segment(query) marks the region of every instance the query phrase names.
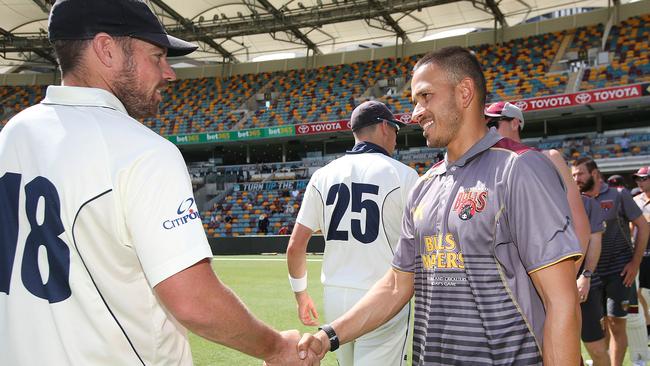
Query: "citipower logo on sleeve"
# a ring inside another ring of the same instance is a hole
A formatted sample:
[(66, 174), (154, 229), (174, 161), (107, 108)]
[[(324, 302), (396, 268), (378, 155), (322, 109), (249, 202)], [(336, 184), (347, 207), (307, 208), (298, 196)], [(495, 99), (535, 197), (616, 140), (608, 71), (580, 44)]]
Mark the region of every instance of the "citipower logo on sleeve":
[(199, 212), (191, 208), (194, 204), (194, 199), (191, 197), (187, 199), (182, 201), (178, 207), (177, 212), (178, 217), (171, 219), (165, 220), (162, 225), (165, 230), (170, 230), (175, 228), (186, 224), (190, 221), (200, 218)]

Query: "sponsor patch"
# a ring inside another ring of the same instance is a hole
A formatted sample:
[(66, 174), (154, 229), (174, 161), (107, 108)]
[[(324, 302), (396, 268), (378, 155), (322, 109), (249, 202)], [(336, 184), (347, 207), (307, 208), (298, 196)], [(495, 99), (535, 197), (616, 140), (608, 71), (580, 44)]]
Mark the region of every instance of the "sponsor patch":
[(604, 200), (600, 202), (600, 205), (602, 209), (607, 210), (612, 209), (614, 206), (614, 201), (610, 200)]
[(194, 199), (191, 197), (182, 201), (178, 206), (176, 214), (180, 216), (163, 221), (162, 225), (164, 229), (169, 230), (173, 229), (180, 226), (187, 224), (190, 220), (200, 219), (199, 211), (192, 207), (196, 205)]
[(488, 193), (487, 189), (481, 188), (471, 188), (459, 192), (456, 197), (453, 207), (453, 211), (457, 213), (459, 218), (464, 221), (470, 220), (472, 218), (478, 213), (483, 211), (487, 204)]

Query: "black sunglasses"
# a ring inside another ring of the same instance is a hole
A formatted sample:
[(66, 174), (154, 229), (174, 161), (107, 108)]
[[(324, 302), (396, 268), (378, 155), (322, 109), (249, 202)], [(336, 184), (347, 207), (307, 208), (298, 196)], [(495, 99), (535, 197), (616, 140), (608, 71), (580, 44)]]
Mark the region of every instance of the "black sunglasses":
[(638, 176), (635, 177), (635, 181), (644, 181), (649, 179), (650, 177), (650, 176), (645, 175), (647, 176), (640, 177)]
[(385, 122), (389, 125), (395, 129), (395, 134), (398, 135), (400, 128), (401, 127), (397, 124), (389, 120), (381, 118), (382, 117), (377, 117), (377, 121), (378, 120)]
[(513, 120), (515, 118), (511, 117), (507, 117), (501, 116), (503, 117), (491, 117), (487, 120), (487, 124), (488, 128), (494, 127), (497, 129), (500, 121), (505, 121), (509, 122)]

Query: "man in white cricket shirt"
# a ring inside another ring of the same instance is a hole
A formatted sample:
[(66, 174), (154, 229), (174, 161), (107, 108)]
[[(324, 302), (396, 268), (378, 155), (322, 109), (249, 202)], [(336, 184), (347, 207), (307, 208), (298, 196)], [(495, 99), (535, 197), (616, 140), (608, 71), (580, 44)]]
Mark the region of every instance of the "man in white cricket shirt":
[(279, 333), (257, 320), (231, 291), (218, 280), (209, 264), (212, 254), (203, 231), (186, 167), (178, 148), (134, 119), (156, 115), (165, 84), (176, 77), (166, 58), (194, 52), (197, 46), (168, 35), (146, 3), (134, 0), (65, 0), (54, 3), (49, 20), (49, 36), (59, 60), (64, 86), (49, 86), (44, 101), (14, 116), (0, 133), (0, 354), (5, 365), (190, 365), (192, 361), (186, 330), (277, 365), (302, 364), (295, 346), (300, 336), (297, 331)]
[[(298, 303), (299, 318), (306, 325), (318, 325), (318, 312), (307, 290), (306, 255), (307, 244), (313, 232), (321, 230), (326, 241), (321, 277), (324, 288), (325, 321), (332, 321), (350, 309), (389, 269), (399, 239), (401, 220), (409, 191), (419, 177), (414, 170), (390, 157), (395, 149), (398, 131), (403, 124), (397, 120), (384, 104), (374, 101), (366, 101), (352, 112), (351, 125), (356, 145), (343, 156), (315, 172), (311, 178), (305, 193), (287, 251), (290, 282)], [(394, 318), (374, 331), (335, 350), (340, 366), (354, 366), (403, 365), (408, 328), (409, 308), (408, 303)], [(330, 327), (324, 324), (321, 328), (327, 331)]]

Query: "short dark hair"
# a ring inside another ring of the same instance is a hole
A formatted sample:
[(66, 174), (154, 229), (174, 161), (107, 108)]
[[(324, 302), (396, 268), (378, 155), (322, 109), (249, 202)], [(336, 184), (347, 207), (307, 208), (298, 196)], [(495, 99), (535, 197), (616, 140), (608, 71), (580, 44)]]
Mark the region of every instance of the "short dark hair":
[(355, 136), (364, 136), (368, 134), (373, 133), (378, 127), (381, 123), (377, 123), (371, 125), (362, 127), (353, 132), (354, 137)]
[(583, 164), (585, 164), (586, 167), (589, 173), (590, 173), (594, 170), (598, 169), (598, 167), (596, 163), (592, 158), (588, 157), (583, 157), (578, 159), (573, 162), (573, 167), (577, 167)]
[(448, 76), (449, 80), (457, 84), (465, 77), (472, 79), (475, 85), (481, 107), (485, 104), (487, 93), (486, 80), (481, 65), (473, 51), (463, 47), (455, 46), (451, 46), (436, 50), (427, 54), (418, 61), (412, 71), (416, 71), (421, 67), (434, 64), (442, 68)]
[(65, 76), (71, 72), (75, 71), (79, 67), (82, 58), (82, 54), (92, 41), (92, 39), (83, 39), (79, 40), (57, 40), (53, 42), (53, 47), (59, 66), (62, 76)]
[[(93, 39), (81, 39), (79, 40), (57, 40), (53, 42), (53, 47), (59, 66), (63, 78), (64, 77), (71, 72), (78, 71), (82, 60), (82, 55), (85, 50), (92, 43)], [(126, 36), (122, 37), (112, 37), (121, 47), (124, 52), (128, 55), (130, 55), (132, 50), (130, 37)]]

